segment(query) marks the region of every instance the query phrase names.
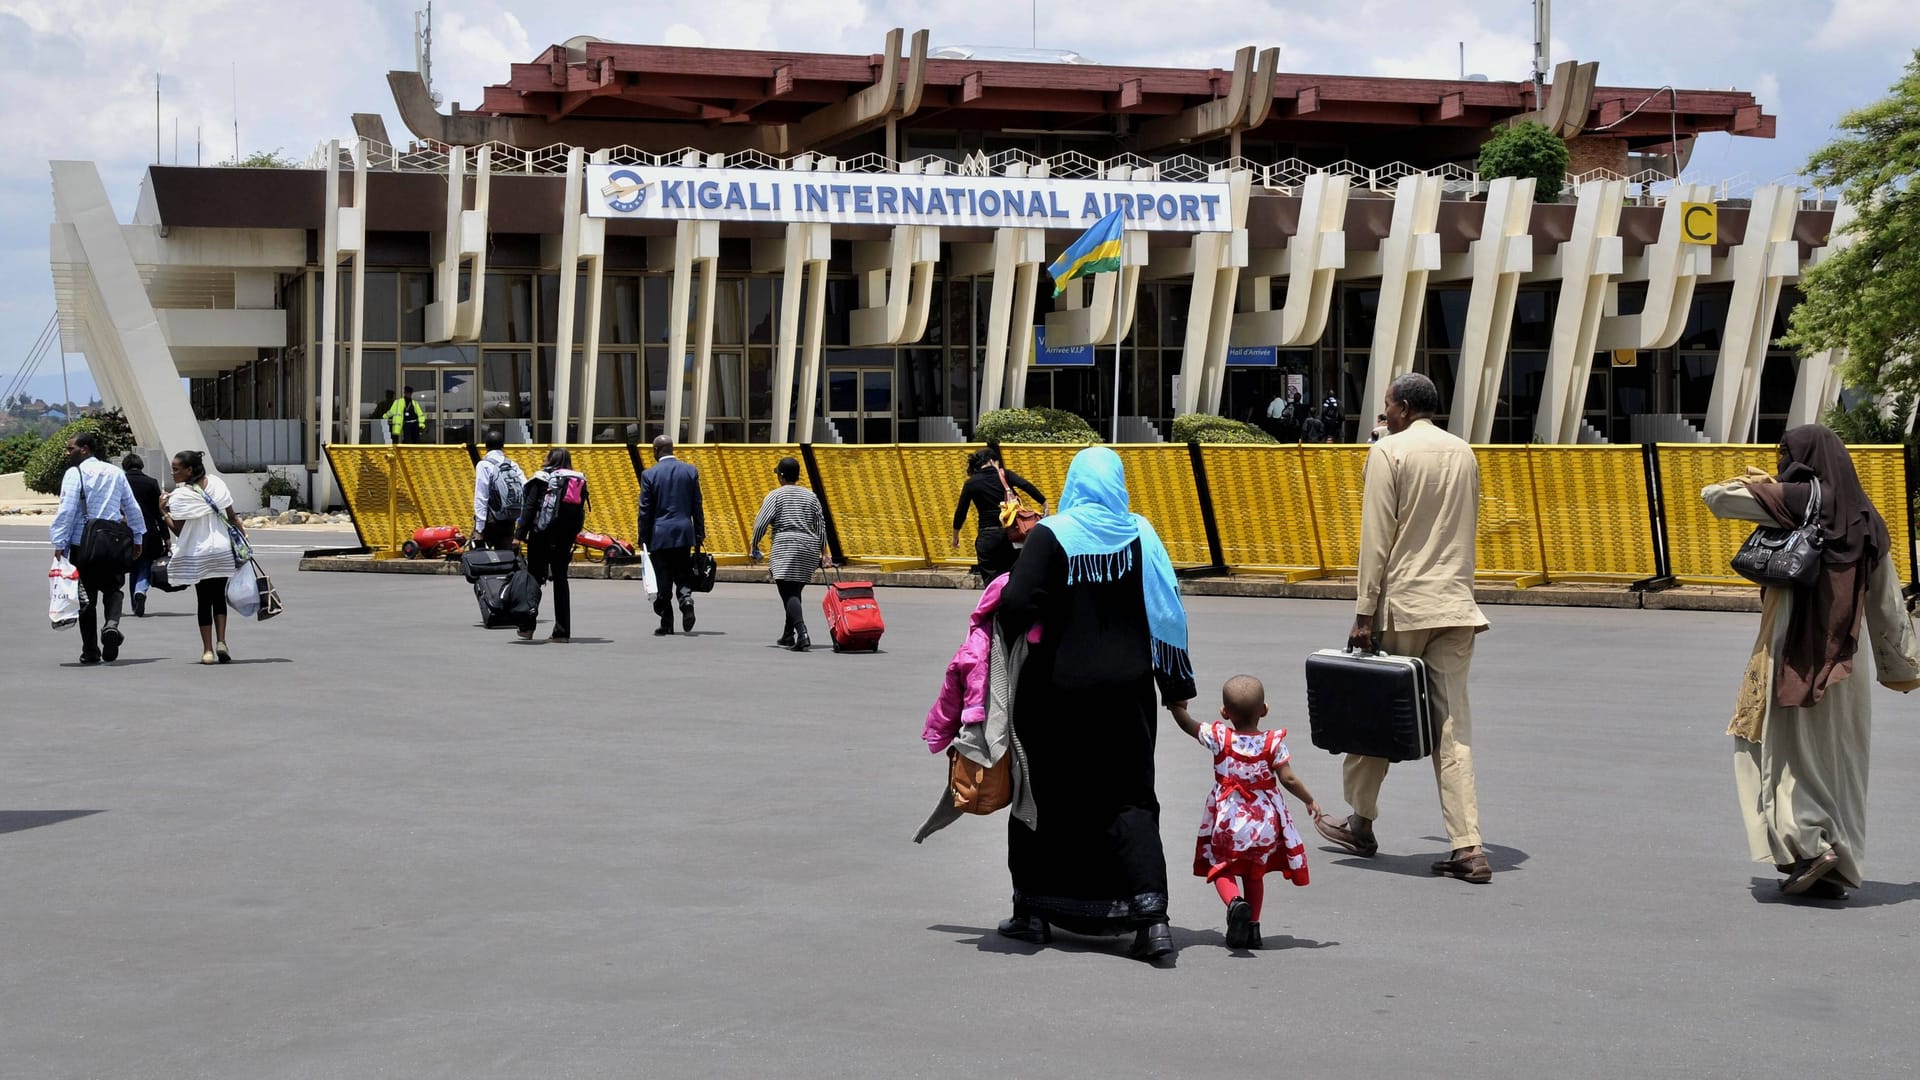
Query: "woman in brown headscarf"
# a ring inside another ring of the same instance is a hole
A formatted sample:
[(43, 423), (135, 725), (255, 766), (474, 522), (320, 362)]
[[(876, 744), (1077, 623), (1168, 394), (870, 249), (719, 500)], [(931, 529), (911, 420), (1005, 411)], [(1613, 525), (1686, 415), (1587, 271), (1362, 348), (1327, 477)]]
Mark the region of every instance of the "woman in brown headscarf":
[(1861, 885), (1871, 724), (1869, 684), (1853, 677), (1863, 626), (1871, 643), (1878, 682), (1902, 692), (1920, 688), (1920, 651), (1902, 600), (1887, 525), (1859, 483), (1850, 455), (1837, 435), (1821, 425), (1804, 425), (1788, 431), (1778, 447), (1778, 479), (1750, 467), (1746, 476), (1706, 487), (1701, 495), (1715, 516), (1784, 527), (1798, 527), (1818, 479), (1818, 516), (1823, 542), (1820, 572), (1811, 585), (1790, 589), (1764, 588), (1761, 629), (1746, 671), (1729, 734), (1735, 736), (1737, 785), (1753, 859), (1777, 866), (1785, 894), (1839, 900)]

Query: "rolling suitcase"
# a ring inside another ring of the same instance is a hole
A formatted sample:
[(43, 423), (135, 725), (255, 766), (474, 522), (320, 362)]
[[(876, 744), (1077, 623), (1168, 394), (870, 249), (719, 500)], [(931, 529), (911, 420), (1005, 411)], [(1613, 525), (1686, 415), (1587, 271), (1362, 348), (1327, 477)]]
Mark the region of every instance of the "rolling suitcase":
[(517, 554), (511, 550), (476, 549), (461, 553), (459, 559), (462, 573), (468, 582), (476, 584), (484, 577), (510, 575), (520, 563)]
[(1397, 763), (1430, 756), (1437, 738), (1436, 717), (1432, 714), (1426, 666), (1420, 658), (1345, 650), (1319, 650), (1306, 659), (1307, 704), (1312, 744), (1333, 754), (1364, 754)]
[(885, 626), (875, 595), (873, 582), (867, 581), (835, 581), (828, 583), (822, 606), (834, 652), (855, 650), (877, 652)]
[(518, 627), (537, 618), (541, 590), (539, 584), (525, 566), (516, 564), (509, 573), (485, 575), (473, 583), (483, 627), (488, 629)]

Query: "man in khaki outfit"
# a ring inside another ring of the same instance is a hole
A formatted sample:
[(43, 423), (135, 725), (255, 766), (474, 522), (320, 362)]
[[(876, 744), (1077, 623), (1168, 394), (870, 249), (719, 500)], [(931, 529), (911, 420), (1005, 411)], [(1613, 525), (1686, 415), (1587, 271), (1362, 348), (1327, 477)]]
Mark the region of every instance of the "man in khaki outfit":
[[(1427, 666), (1431, 707), (1440, 727), (1433, 759), (1444, 819), (1453, 849), (1447, 859), (1433, 864), (1432, 873), (1476, 883), (1490, 882), (1491, 871), (1481, 844), (1472, 760), (1467, 678), (1476, 635), (1488, 625), (1473, 597), (1479, 475), (1477, 462), (1467, 442), (1434, 426), (1431, 419), (1440, 407), (1439, 391), (1428, 377), (1409, 373), (1393, 380), (1384, 399), (1388, 434), (1371, 447), (1366, 463), (1356, 613), (1348, 646), (1371, 650), (1376, 638), (1387, 653), (1421, 658)], [(1320, 819), (1315, 825), (1324, 837), (1355, 855), (1370, 857), (1379, 849), (1371, 827), (1378, 814), (1378, 794), (1390, 764), (1383, 758), (1348, 754), (1343, 765), (1344, 794), (1354, 813), (1342, 820)]]

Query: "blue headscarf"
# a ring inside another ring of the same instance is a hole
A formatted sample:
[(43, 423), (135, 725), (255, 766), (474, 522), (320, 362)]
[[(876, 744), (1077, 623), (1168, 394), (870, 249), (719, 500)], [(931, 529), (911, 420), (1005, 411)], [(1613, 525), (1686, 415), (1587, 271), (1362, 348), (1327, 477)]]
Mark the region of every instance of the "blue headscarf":
[(1069, 586), (1084, 581), (1113, 581), (1131, 569), (1130, 545), (1138, 539), (1143, 557), (1142, 578), (1155, 669), (1170, 676), (1191, 677), (1186, 618), (1170, 557), (1148, 520), (1129, 512), (1130, 498), (1120, 457), (1109, 448), (1095, 445), (1077, 453), (1072, 461), (1055, 512), (1038, 523), (1053, 534), (1067, 555)]

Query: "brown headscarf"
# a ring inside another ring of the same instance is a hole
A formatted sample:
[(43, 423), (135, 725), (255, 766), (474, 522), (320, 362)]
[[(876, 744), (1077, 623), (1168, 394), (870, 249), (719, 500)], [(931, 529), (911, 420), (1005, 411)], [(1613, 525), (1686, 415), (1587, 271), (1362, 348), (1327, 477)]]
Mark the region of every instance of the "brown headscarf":
[(1749, 490), (1781, 528), (1799, 526), (1816, 476), (1821, 484), (1817, 516), (1824, 541), (1821, 572), (1810, 586), (1795, 588), (1783, 659), (1775, 681), (1776, 701), (1787, 708), (1817, 705), (1830, 685), (1851, 675), (1871, 576), (1891, 547), (1888, 527), (1861, 486), (1846, 446), (1835, 433), (1822, 425), (1803, 425), (1787, 431), (1779, 446), (1786, 465), (1775, 483), (1754, 484)]

